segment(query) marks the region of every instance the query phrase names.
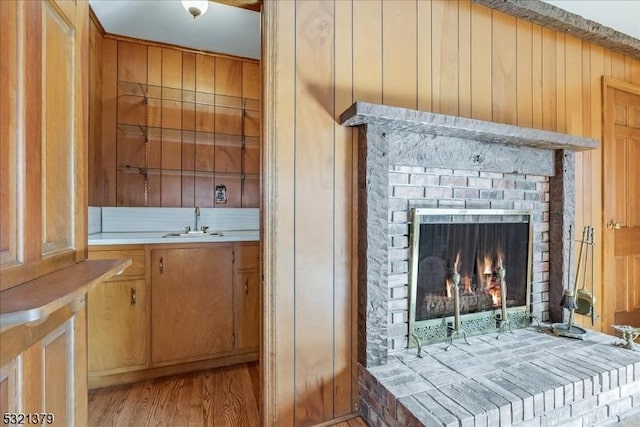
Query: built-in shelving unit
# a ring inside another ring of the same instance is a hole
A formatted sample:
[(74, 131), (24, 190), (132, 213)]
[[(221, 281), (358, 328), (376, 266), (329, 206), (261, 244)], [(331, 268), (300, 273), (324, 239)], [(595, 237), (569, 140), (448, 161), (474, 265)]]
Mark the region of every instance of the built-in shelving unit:
[(196, 191), (197, 181), (214, 180), (207, 186), (215, 192), (212, 196), (216, 207), (250, 207), (246, 201), (255, 197), (245, 198), (243, 193), (259, 188), (258, 158), (259, 154), (259, 137), (255, 131), (253, 136), (247, 136), (247, 116), (259, 117), (260, 100), (199, 91), (174, 88), (120, 80), (118, 84), (117, 145), (117, 164), (116, 177), (119, 189), (130, 193), (143, 194), (143, 200), (137, 199), (142, 206), (153, 206), (158, 204), (158, 192), (161, 200), (163, 185), (179, 188), (183, 191)]

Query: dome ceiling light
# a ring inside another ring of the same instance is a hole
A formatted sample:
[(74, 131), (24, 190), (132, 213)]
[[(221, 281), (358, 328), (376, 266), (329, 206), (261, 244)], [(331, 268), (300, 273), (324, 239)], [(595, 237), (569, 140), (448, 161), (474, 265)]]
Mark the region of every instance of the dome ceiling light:
[(184, 9), (192, 15), (193, 15), (194, 19), (199, 16), (203, 15), (207, 12), (209, 0), (182, 0), (181, 2)]

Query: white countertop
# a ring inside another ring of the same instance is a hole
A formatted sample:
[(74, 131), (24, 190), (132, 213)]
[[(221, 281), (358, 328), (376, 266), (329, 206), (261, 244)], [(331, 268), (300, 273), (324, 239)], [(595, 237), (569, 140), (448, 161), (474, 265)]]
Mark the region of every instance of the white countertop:
[(235, 242), (236, 241), (259, 241), (259, 230), (239, 230), (237, 231), (222, 231), (220, 235), (206, 235), (178, 236), (162, 237), (171, 232), (121, 232), (99, 233), (91, 234), (87, 237), (89, 246), (106, 245), (145, 244), (190, 243)]

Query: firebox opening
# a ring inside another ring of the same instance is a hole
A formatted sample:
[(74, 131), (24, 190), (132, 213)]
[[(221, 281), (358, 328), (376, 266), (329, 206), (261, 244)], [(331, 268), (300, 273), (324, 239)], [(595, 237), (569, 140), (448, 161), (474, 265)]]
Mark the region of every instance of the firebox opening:
[(455, 289), (454, 280), (458, 282), (458, 300), (460, 316), (486, 312), (486, 316), (494, 318), (502, 307), (502, 299), (506, 296), (506, 308), (525, 308), (528, 313), (529, 300), (531, 253), (531, 211), (491, 210), (469, 210), (413, 209), (411, 233), (411, 296), (410, 329), (413, 334), (416, 327), (428, 324), (434, 319), (445, 320), (455, 315)]

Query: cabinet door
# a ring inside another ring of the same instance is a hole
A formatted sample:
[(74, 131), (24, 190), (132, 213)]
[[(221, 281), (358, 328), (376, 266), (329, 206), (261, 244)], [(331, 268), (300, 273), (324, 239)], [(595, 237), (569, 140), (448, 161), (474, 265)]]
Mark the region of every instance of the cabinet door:
[(116, 281), (102, 283), (91, 290), (88, 295), (88, 340), (89, 356), (88, 360), (90, 372), (109, 371), (124, 371), (147, 367), (147, 300), (145, 279), (136, 280)]
[(151, 250), (152, 336), (152, 360), (153, 364), (204, 359), (217, 354), (231, 352), (233, 348), (233, 246), (217, 245), (213, 247)]
[(259, 346), (260, 328), (260, 288), (259, 273), (256, 271), (244, 271), (237, 274), (238, 315), (237, 326), (237, 347), (238, 351), (257, 350)]
[(0, 192), (3, 209), (0, 215), (0, 228), (10, 231), (0, 236), (1, 290), (69, 266), (84, 259), (86, 244), (86, 204), (85, 177), (87, 120), (85, 104), (87, 93), (86, 76), (88, 5), (86, 1), (31, 1), (21, 2), (1, 1), (0, 50), (3, 55), (3, 70), (0, 79), (0, 115), (2, 119), (0, 134)]

